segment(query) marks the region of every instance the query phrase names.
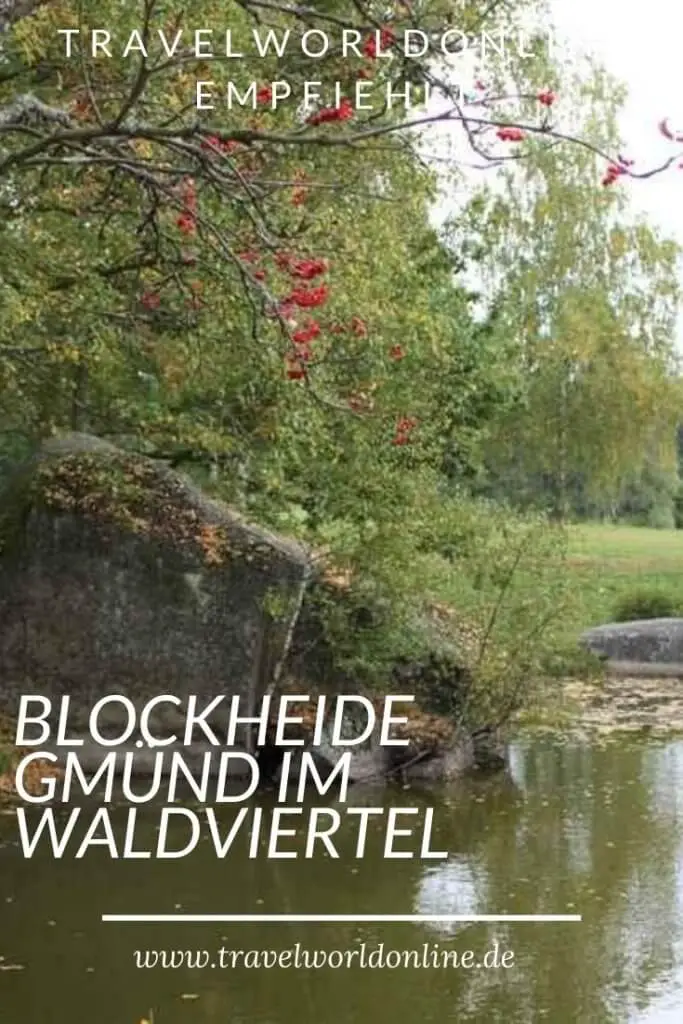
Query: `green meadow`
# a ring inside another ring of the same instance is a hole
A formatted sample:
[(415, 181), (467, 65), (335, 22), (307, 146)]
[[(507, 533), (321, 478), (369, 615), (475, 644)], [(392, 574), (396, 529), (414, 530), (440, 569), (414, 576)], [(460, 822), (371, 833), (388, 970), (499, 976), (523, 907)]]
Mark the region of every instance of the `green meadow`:
[(570, 534), (569, 565), (577, 585), (577, 595), (581, 612), (581, 624), (585, 627), (608, 621), (618, 613), (621, 604), (629, 599), (645, 601), (651, 596), (661, 595), (669, 600), (672, 606), (670, 614), (683, 614), (683, 531), (650, 529), (641, 527), (590, 524), (572, 527)]
[(562, 660), (571, 665), (580, 633), (589, 627), (616, 620), (623, 621), (640, 618), (683, 616), (683, 531), (654, 529), (619, 525), (584, 524), (570, 528), (568, 563), (572, 597), (560, 634), (559, 651)]

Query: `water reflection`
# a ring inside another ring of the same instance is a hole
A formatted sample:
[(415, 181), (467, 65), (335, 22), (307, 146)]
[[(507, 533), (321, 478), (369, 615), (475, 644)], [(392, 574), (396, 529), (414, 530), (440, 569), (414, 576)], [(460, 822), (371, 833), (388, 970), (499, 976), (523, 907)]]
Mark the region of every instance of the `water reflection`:
[[(475, 866), (464, 857), (453, 857), (443, 867), (427, 868), (419, 881), (415, 912), (424, 915), (454, 914), (465, 915), (478, 913), (482, 902), (478, 889), (478, 876)], [(428, 927), (443, 935), (453, 935), (462, 929), (465, 925), (439, 922), (431, 922)]]
[[(683, 743), (622, 741), (602, 746), (526, 739), (512, 750), (512, 779), (454, 787), (434, 795), (400, 791), (369, 798), (372, 803), (437, 804), (434, 848), (450, 850), (447, 862), (382, 861), (379, 845), (361, 862), (353, 858), (355, 836), (342, 837), (340, 859), (270, 861), (235, 855), (220, 863), (206, 843), (189, 858), (176, 862), (112, 862), (93, 853), (83, 861), (22, 860), (13, 844), (13, 822), (0, 818), (0, 947), (1, 965), (24, 964), (22, 971), (0, 971), (0, 1019), (8, 1024), (73, 1024), (74, 1020), (104, 1024), (135, 1024), (153, 1007), (157, 1024), (353, 1024), (393, 1022), (397, 1019), (517, 1024), (539, 1021), (611, 1024), (669, 1024), (683, 1020)], [(516, 953), (514, 970), (272, 970), (136, 971), (132, 965), (133, 950), (147, 947), (284, 949), (298, 943), (311, 949), (396, 948), (472, 949), (483, 955), (495, 940)], [(172, 912), (175, 908), (186, 912), (491, 913), (582, 913), (582, 924), (463, 925), (453, 928), (431, 925), (100, 925), (100, 912)]]

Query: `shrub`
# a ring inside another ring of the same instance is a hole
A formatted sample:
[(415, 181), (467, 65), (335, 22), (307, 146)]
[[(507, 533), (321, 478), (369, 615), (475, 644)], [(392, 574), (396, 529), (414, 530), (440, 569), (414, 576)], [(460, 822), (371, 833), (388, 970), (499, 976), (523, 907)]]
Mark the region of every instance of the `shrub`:
[(664, 504), (654, 504), (649, 512), (647, 518), (647, 526), (654, 529), (668, 530), (676, 528), (676, 520), (673, 508), (670, 503)]
[[(347, 588), (313, 588), (308, 594), (287, 670), (295, 676), (316, 668), (329, 684), (345, 681), (346, 686), (413, 693), (427, 712), (450, 715), (472, 728), (505, 722), (516, 709), (531, 698), (543, 666), (557, 646), (556, 629), (562, 627), (569, 583), (565, 564), (566, 532), (541, 516), (520, 515), (491, 502), (463, 497), (447, 498), (424, 486), (419, 489), (413, 517), (379, 524), (373, 534), (369, 530), (358, 544), (350, 534), (347, 561), (335, 553), (336, 565), (353, 569)], [(403, 488), (412, 486), (408, 477)]]
[(619, 600), (615, 609), (614, 618), (616, 622), (625, 622), (642, 619), (677, 617), (682, 611), (679, 603), (674, 596), (665, 591), (650, 589), (640, 589), (624, 594)]

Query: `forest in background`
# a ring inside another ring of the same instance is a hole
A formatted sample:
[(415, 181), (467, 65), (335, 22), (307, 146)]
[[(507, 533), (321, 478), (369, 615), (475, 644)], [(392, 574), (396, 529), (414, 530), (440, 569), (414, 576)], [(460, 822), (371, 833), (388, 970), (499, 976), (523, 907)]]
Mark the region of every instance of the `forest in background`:
[[(629, 210), (629, 176), (651, 174), (646, 154), (630, 154), (617, 130), (624, 89), (599, 66), (553, 62), (540, 31), (521, 56), (512, 46), (504, 59), (493, 52), (461, 97), (436, 53), (406, 59), (397, 44), (411, 26), (438, 37), (449, 24), (471, 33), (513, 33), (522, 25), (545, 26), (542, 3), (431, 0), (387, 4), (347, 0), (293, 7), (275, 0), (232, 0), (227, 4), (147, 0), (138, 3), (8, 0), (0, 8), (0, 462), (2, 479), (44, 438), (60, 431), (81, 430), (178, 467), (251, 518), (323, 551), (349, 585), (349, 601), (326, 610), (327, 627), (343, 665), (361, 679), (381, 679), (389, 661), (435, 646), (466, 648), (478, 678), (478, 718), (507, 713), (553, 660), (575, 592), (567, 564), (567, 523), (596, 519), (667, 528), (683, 525), (681, 381), (675, 338), (679, 299), (679, 247)], [(292, 45), (285, 54), (235, 61), (196, 59), (183, 42), (173, 57), (160, 52), (157, 33), (213, 24), (240, 32), (358, 29), (362, 55), (343, 58), (335, 47), (314, 66)], [(444, 111), (431, 115), (380, 104), (369, 113), (344, 103), (303, 111), (295, 101), (273, 107), (272, 81), (300, 83), (312, 77), (350, 93), (363, 80), (372, 94), (428, 80), (444, 100)], [(143, 45), (126, 56), (93, 57), (85, 47), (67, 59), (59, 29), (116, 26), (118, 39), (138, 30)], [(196, 79), (256, 87), (252, 106), (196, 110)], [(434, 146), (429, 121), (452, 135), (452, 152)], [(455, 640), (443, 616), (469, 624)]]

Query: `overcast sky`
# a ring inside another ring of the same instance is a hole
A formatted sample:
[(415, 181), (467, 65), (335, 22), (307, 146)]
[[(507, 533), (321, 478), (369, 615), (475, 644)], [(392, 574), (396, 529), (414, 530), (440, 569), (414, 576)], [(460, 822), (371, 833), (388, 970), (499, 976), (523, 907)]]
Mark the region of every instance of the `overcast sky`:
[[(671, 148), (657, 131), (657, 122), (664, 116), (670, 116), (672, 127), (683, 132), (683, 90), (681, 86), (681, 65), (683, 61), (683, 3), (679, 0), (649, 0), (646, 5), (615, 0), (552, 0), (553, 14), (559, 30), (569, 37), (572, 46), (593, 51), (613, 74), (627, 85), (630, 93), (622, 123), (623, 133), (632, 157), (644, 168), (671, 154)], [(675, 232), (683, 244), (683, 170), (674, 170), (653, 181), (631, 182), (629, 188), (638, 207), (649, 212), (659, 223)]]
[[(645, 6), (632, 0), (549, 0), (558, 48), (558, 56), (573, 60), (591, 54), (629, 91), (620, 123), (624, 157), (635, 160), (634, 171), (649, 171), (683, 150), (683, 146), (669, 142), (659, 133), (658, 125), (665, 117), (673, 131), (683, 134), (683, 94), (681, 68), (683, 61), (683, 0), (649, 0)], [(675, 165), (651, 179), (628, 179), (620, 186), (629, 198), (636, 213), (645, 214), (648, 220), (683, 247), (683, 169)], [(430, 128), (428, 153), (443, 159), (449, 152), (466, 165), (472, 158), (460, 135), (454, 136), (447, 122)], [(452, 183), (447, 184), (433, 211), (434, 220), (438, 225), (468, 199), (469, 184), (476, 186), (481, 172), (472, 171), (464, 186), (454, 191)], [(678, 347), (683, 354), (683, 311), (679, 314)], [(447, 101), (432, 98), (432, 111), (449, 105)]]
[[(553, 15), (558, 31), (567, 36), (571, 49), (592, 51), (611, 73), (628, 87), (629, 94), (621, 126), (628, 156), (636, 161), (638, 169), (649, 169), (673, 154), (672, 148), (658, 132), (656, 123), (667, 116), (673, 129), (683, 132), (683, 94), (681, 68), (683, 61), (683, 0), (648, 0), (647, 4), (618, 0), (552, 0)], [(651, 180), (627, 182), (624, 186), (629, 191), (635, 208), (648, 214), (650, 219), (683, 244), (683, 170), (674, 168)], [(683, 322), (678, 331), (683, 343)]]

